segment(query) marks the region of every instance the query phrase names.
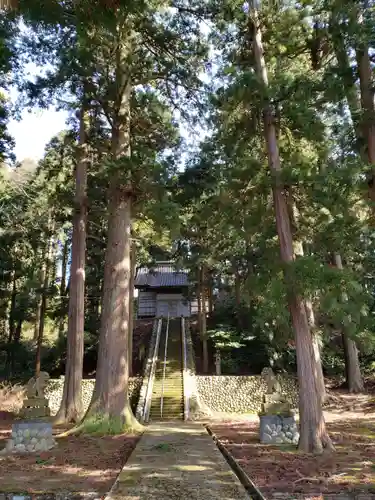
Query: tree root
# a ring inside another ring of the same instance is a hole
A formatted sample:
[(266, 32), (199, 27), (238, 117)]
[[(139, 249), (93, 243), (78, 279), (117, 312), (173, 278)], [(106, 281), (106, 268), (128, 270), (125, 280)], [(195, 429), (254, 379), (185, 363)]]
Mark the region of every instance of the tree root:
[(144, 428), (136, 419), (130, 410), (123, 415), (118, 417), (116, 416), (110, 416), (99, 412), (95, 413), (88, 412), (84, 418), (79, 424), (68, 430), (58, 435), (57, 437), (67, 437), (71, 435), (83, 434), (102, 435), (114, 435), (128, 433), (138, 433), (143, 432)]
[(293, 481), (293, 484), (298, 484), (298, 483), (306, 481), (307, 482), (312, 482), (324, 484), (327, 484), (327, 478), (323, 477), (315, 478), (317, 477), (306, 477), (301, 474), (297, 468), (296, 473), (300, 476), (298, 480)]

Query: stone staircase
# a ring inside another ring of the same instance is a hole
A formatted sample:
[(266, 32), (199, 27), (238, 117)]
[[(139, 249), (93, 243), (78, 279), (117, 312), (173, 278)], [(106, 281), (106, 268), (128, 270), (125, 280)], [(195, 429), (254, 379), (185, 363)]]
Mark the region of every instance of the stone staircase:
[(182, 352), (181, 329), (181, 319), (174, 319), (169, 321), (169, 332), (167, 344), (167, 356), (165, 370), (165, 377), (163, 385), (164, 359), (165, 353), (166, 331), (167, 321), (163, 321), (163, 328), (160, 340), (158, 358), (156, 369), (151, 402), (150, 417), (150, 421), (171, 420), (182, 420), (184, 415), (183, 383), (182, 370)]

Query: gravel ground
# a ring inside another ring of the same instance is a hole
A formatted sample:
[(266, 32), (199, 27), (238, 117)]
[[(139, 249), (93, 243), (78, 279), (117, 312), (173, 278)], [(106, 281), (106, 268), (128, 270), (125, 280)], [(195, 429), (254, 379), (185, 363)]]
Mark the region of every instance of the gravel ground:
[(212, 439), (201, 425), (196, 423), (167, 422), (150, 425), (138, 444), (136, 449), (123, 469), (109, 497), (114, 500), (145, 500), (149, 499), (172, 500), (249, 500), (248, 495), (217, 448)]

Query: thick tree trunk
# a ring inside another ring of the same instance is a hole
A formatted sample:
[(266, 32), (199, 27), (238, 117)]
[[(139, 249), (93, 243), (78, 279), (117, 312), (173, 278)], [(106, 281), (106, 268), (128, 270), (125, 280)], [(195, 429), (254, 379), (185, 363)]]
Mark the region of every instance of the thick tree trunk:
[(375, 116), (374, 93), (373, 71), (371, 65), (368, 46), (359, 46), (356, 51), (358, 70), (360, 83), (361, 99), (362, 112), (363, 116), (361, 125), (363, 137), (365, 141), (367, 152), (367, 160), (370, 165), (372, 165), (372, 176), (369, 185), (369, 196), (373, 205), (373, 211), (375, 214)]
[[(364, 391), (364, 386), (360, 368), (357, 345), (355, 341), (349, 337), (343, 325), (342, 332), (343, 344), (345, 356), (345, 364), (346, 382), (349, 392), (354, 393), (359, 393)], [(334, 256), (335, 266), (342, 271), (343, 267), (342, 260), (340, 255), (336, 253)], [(347, 297), (343, 296), (343, 300), (346, 301)]]
[(129, 344), (128, 348), (129, 362), (129, 376), (131, 377), (133, 374), (133, 345), (134, 323), (134, 288), (136, 269), (136, 245), (134, 240), (132, 240), (131, 245), (131, 265), (130, 286), (130, 290), (129, 319)]
[[(311, 298), (307, 298), (305, 301), (305, 305), (306, 313), (312, 337), (313, 351), (314, 356), (313, 358), (317, 381), (317, 385), (318, 397), (322, 404), (326, 399), (326, 393), (324, 377), (321, 358), (320, 345), (320, 335), (316, 326), (314, 310)], [(294, 237), (298, 230), (299, 222), (299, 212), (293, 198), (293, 194), (289, 192), (288, 201), (289, 199), (288, 207), (291, 220), (291, 226), (293, 227), (292, 234)], [(294, 255), (302, 257), (304, 256), (304, 247), (301, 241), (294, 240), (293, 244), (294, 250)]]
[(76, 191), (74, 203), (72, 249), (70, 276), (69, 310), (68, 321), (66, 367), (63, 394), (60, 408), (55, 419), (55, 423), (79, 422), (83, 415), (83, 409), (81, 387), (83, 368), (84, 337), (85, 301), (85, 270), (86, 248), (87, 204), (87, 184), (88, 150), (86, 134), (86, 106), (82, 106), (80, 119), (79, 156), (75, 173)]
[[(108, 237), (105, 258), (103, 295), (96, 381), (93, 396), (89, 410), (82, 424), (86, 430), (108, 433), (121, 433), (130, 428), (134, 429), (139, 427), (130, 406), (128, 394), (129, 366), (130, 294), (132, 189), (131, 182), (122, 181), (120, 173), (115, 171), (110, 182), (109, 195)], [(112, 125), (111, 147), (113, 161), (130, 157), (130, 109), (131, 87), (129, 77), (124, 73), (121, 43), (117, 48), (117, 73), (118, 87), (122, 92), (119, 98), (120, 108)]]
[(107, 432), (122, 432), (128, 427), (134, 427), (136, 423), (129, 404), (128, 395), (129, 358), (128, 354), (129, 334), (130, 262), (131, 202), (130, 193), (123, 192), (117, 181), (112, 183), (110, 195), (108, 234), (108, 241), (105, 259), (105, 271), (97, 371), (95, 388), (93, 398), (90, 406), (89, 415), (96, 415), (96, 419), (100, 416), (102, 431)]
[(313, 350), (314, 356), (314, 368), (316, 372), (317, 382), (317, 386), (318, 396), (322, 404), (325, 402), (327, 397), (324, 377), (321, 358), (321, 342), (320, 335), (317, 329), (314, 312), (311, 299), (306, 299), (305, 302), (306, 312), (311, 333), (312, 337)]
[(343, 29), (339, 22), (334, 19), (331, 22), (333, 46), (338, 65), (339, 72), (345, 93), (357, 140), (358, 151), (363, 158), (363, 153), (361, 145), (362, 141), (362, 133), (360, 125), (360, 120), (361, 108), (357, 90), (356, 79), (353, 69), (350, 62), (345, 44)]
[[(266, 103), (263, 110), (264, 124), (264, 131), (267, 150), (269, 167), (274, 180), (273, 194), (277, 229), (280, 246), (281, 259), (284, 264), (289, 307), (295, 336), (299, 390), (300, 439), (299, 444), (299, 449), (304, 452), (311, 452), (318, 453), (322, 452), (324, 447), (333, 447), (326, 429), (321, 402), (318, 397), (317, 380), (314, 364), (314, 358), (312, 338), (308, 322), (304, 300), (294, 292), (293, 285), (289, 280), (289, 266), (293, 264), (294, 257), (292, 233), (287, 204), (280, 179), (281, 167), (279, 152), (271, 105)], [(261, 32), (255, 0), (253, 0), (251, 6), (251, 16), (249, 20), (249, 26), (252, 39), (258, 77), (264, 87), (268, 87), (268, 76), (263, 51)]]

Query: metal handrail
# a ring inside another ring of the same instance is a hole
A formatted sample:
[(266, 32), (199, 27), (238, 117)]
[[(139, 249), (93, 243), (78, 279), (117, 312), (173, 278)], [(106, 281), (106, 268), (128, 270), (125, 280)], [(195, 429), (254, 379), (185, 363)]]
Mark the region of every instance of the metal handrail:
[(189, 376), (188, 370), (187, 355), (186, 335), (185, 324), (185, 318), (181, 316), (181, 332), (183, 351), (183, 383), (184, 405), (184, 420), (188, 420), (190, 411), (189, 405), (190, 397), (190, 381), (188, 380)]
[(149, 381), (147, 387), (143, 417), (143, 421), (147, 423), (148, 422), (151, 404), (151, 400), (153, 387), (154, 376), (155, 378), (156, 365), (158, 357), (160, 338), (162, 326), (162, 318), (159, 319), (155, 344), (154, 351), (149, 377)]
[(164, 391), (165, 375), (166, 371), (167, 353), (168, 342), (169, 330), (169, 323), (170, 319), (169, 317), (169, 313), (168, 311), (167, 322), (166, 331), (165, 342), (164, 363), (163, 371), (162, 388), (161, 399), (160, 414), (162, 419), (163, 411), (163, 407)]

